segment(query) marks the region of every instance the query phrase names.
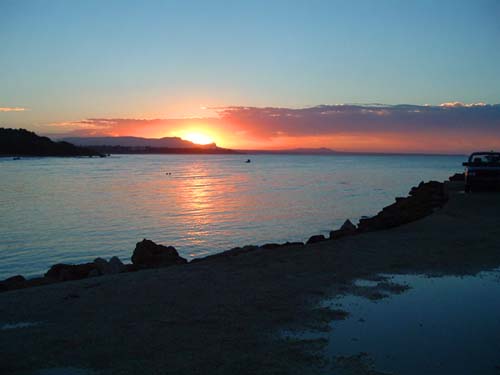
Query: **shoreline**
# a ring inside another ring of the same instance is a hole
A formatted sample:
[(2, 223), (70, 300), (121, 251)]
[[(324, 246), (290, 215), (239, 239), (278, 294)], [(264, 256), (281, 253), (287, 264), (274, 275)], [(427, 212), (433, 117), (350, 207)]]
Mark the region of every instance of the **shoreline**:
[(224, 257), (236, 256), (245, 253), (261, 249), (268, 250), (292, 246), (302, 246), (324, 241), (329, 241), (337, 240), (343, 237), (356, 235), (366, 232), (390, 229), (422, 218), (429, 215), (434, 211), (442, 207), (448, 201), (448, 184), (453, 183), (461, 183), (462, 174), (454, 174), (448, 181), (441, 183), (436, 181), (422, 182), (417, 187), (412, 187), (407, 197), (395, 197), (395, 203), (385, 207), (374, 216), (363, 216), (359, 219), (359, 223), (355, 226), (348, 218), (340, 228), (330, 231), (329, 238), (321, 234), (311, 236), (307, 241), (301, 242), (269, 243), (261, 245), (243, 245), (202, 257), (194, 258), (189, 261), (179, 256), (176, 249), (172, 246), (166, 247), (148, 240), (151, 252), (160, 251), (171, 247), (174, 259), (163, 262), (160, 258), (155, 262), (148, 264), (134, 264), (134, 257), (140, 242), (136, 244), (136, 248), (132, 256), (132, 264), (128, 263), (124, 264), (116, 255), (109, 260), (116, 266), (111, 270), (107, 260), (98, 257), (92, 262), (76, 264), (67, 263), (55, 263), (45, 273), (27, 278), (20, 274), (10, 276), (0, 282), (0, 292), (46, 285), (58, 282), (68, 281), (101, 276), (112, 273), (134, 272), (149, 268), (160, 268), (179, 263), (188, 264)]
[(375, 300), (402, 289), (387, 282), (382, 289), (359, 288), (354, 284), (357, 279), (381, 280), (380, 274), (470, 275), (500, 267), (498, 216), (500, 197), (497, 193), (461, 194), (458, 183), (449, 183), (449, 199), (443, 207), (420, 219), (391, 229), (371, 231), (306, 245), (292, 244), (271, 249), (260, 249), (193, 263), (59, 283), (40, 287), (23, 289), (0, 294), (0, 322), (5, 325), (32, 321), (36, 326), (0, 331), (0, 370), (14, 374), (29, 374), (39, 369), (69, 366), (97, 371), (101, 374), (169, 373), (182, 374), (255, 374), (310, 374), (321, 373), (323, 359), (314, 350), (320, 343), (313, 341), (282, 340), (275, 333), (283, 329), (327, 330), (331, 320), (343, 318), (342, 312), (318, 307), (318, 303), (326, 298), (354, 294)]

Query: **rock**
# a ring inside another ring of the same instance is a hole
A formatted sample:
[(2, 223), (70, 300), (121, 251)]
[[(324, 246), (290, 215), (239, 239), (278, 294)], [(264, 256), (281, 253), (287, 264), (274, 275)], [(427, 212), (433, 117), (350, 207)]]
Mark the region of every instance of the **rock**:
[(126, 271), (126, 267), (125, 266), (119, 258), (115, 256), (114, 256), (109, 260), (108, 264), (109, 268), (109, 272), (110, 274), (114, 274), (121, 273)]
[(137, 243), (131, 259), (133, 264), (143, 267), (160, 267), (187, 263), (187, 260), (179, 256), (178, 253), (174, 247), (159, 245), (150, 240), (144, 239), (142, 241)]
[(126, 271), (126, 267), (120, 260), (118, 257), (114, 256), (109, 261), (109, 262), (102, 258), (97, 258), (92, 262), (96, 265), (99, 275), (114, 274), (120, 273)]
[(261, 246), (261, 248), (266, 249), (274, 249), (278, 248), (282, 246), (281, 244), (273, 243), (267, 243), (269, 244), (265, 244)]
[(98, 273), (99, 271), (97, 267), (94, 263), (87, 263), (83, 264), (74, 265), (62, 264), (55, 264), (45, 273), (45, 277), (57, 281), (63, 281), (76, 280), (80, 279), (87, 278), (92, 270), (97, 270)]
[(339, 238), (355, 234), (357, 229), (355, 225), (348, 219), (344, 222), (344, 223), (339, 230), (335, 230), (330, 232), (330, 239), (339, 239)]
[(0, 282), (0, 291), (4, 291), (22, 288), (25, 287), (26, 281), (26, 279), (21, 275), (17, 275), (8, 278)]
[(325, 236), (323, 235), (314, 235), (310, 237), (306, 243), (307, 244), (311, 244), (321, 242), (326, 240)]
[(456, 182), (464, 182), (465, 180), (465, 174), (463, 173), (455, 173), (454, 175), (449, 177), (449, 181)]
[(356, 231), (356, 227), (348, 218), (341, 227), (340, 229), (345, 232), (349, 233), (353, 233)]
[(27, 280), (21, 275), (17, 275), (8, 278), (3, 281), (5, 283), (13, 285), (17, 284), (21, 284), (25, 282)]
[(97, 275), (92, 275), (90, 276), (95, 276), (107, 274), (109, 273), (109, 265), (107, 261), (104, 259), (99, 257), (95, 259), (94, 259), (93, 263), (94, 263), (97, 269), (98, 273)]
[(432, 213), (444, 205), (448, 198), (448, 191), (445, 184), (435, 181), (431, 181), (426, 183), (421, 182), (418, 186), (411, 189), (408, 197), (404, 198), (397, 197), (395, 203), (384, 208), (376, 216), (369, 218), (362, 218), (359, 223), (357, 231), (362, 232), (392, 228), (398, 226), (420, 219)]

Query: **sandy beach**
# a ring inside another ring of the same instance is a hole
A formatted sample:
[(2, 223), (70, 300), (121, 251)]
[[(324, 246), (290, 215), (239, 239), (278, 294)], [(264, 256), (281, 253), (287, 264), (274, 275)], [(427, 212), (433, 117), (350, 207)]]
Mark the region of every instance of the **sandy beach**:
[[(449, 201), (443, 208), (420, 220), (393, 229), (376, 231), (307, 245), (294, 245), (271, 249), (262, 249), (230, 257), (218, 257), (184, 265), (86, 279), (0, 293), (0, 324), (34, 323), (24, 328), (0, 330), (0, 372), (7, 374), (35, 374), (44, 369), (70, 368), (85, 369), (90, 373), (111, 374), (305, 374), (323, 373), (325, 361), (315, 350), (322, 342), (281, 339), (278, 333), (283, 329), (326, 330), (331, 320), (345, 318), (345, 312), (317, 307), (318, 301), (338, 295), (353, 294), (375, 299), (382, 298), (387, 294), (404, 292), (404, 287), (385, 281), (372, 288), (355, 286), (354, 280), (362, 278), (375, 280), (382, 274), (471, 275), (500, 266), (500, 195), (493, 193), (463, 194), (459, 184), (451, 184)], [(350, 373), (377, 373), (365, 370)]]

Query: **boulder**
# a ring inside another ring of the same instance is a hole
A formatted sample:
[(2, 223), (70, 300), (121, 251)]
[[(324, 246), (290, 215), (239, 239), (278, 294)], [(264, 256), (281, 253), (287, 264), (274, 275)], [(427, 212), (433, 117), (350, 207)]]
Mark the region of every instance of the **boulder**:
[(108, 264), (109, 268), (109, 272), (110, 274), (114, 274), (121, 273), (126, 271), (126, 267), (125, 266), (119, 258), (115, 256), (114, 256), (109, 260)]
[(87, 263), (83, 264), (74, 265), (64, 264), (55, 264), (45, 273), (45, 277), (57, 281), (63, 281), (76, 280), (85, 278), (89, 277), (90, 272), (96, 269), (98, 273), (99, 272), (96, 265), (93, 263)]
[(118, 257), (114, 256), (109, 260), (109, 262), (102, 258), (97, 258), (92, 262), (96, 265), (99, 275), (115, 274), (127, 271), (125, 266)]
[[(99, 257), (95, 259), (94, 259), (93, 263), (94, 263), (97, 269), (98, 273), (97, 275), (102, 275), (107, 274), (110, 272), (108, 271), (109, 267), (108, 262), (104, 259)], [(92, 274), (91, 276), (97, 276), (93, 274)]]
[(330, 232), (330, 239), (339, 239), (339, 238), (355, 234), (356, 232), (356, 227), (348, 218), (344, 223), (339, 230), (335, 230)]
[(25, 287), (26, 281), (26, 279), (21, 275), (17, 275), (8, 278), (2, 281), (0, 281), (0, 291), (4, 291), (22, 288)]
[(347, 233), (353, 233), (356, 231), (356, 227), (348, 218), (341, 227), (340, 230), (341, 230)]
[(463, 173), (455, 173), (455, 174), (449, 177), (449, 181), (456, 182), (464, 182), (465, 180), (465, 174)]
[(310, 237), (306, 243), (307, 244), (311, 244), (321, 242), (326, 240), (325, 236), (323, 235), (314, 235)]
[(187, 260), (179, 256), (179, 255), (175, 248), (171, 246), (167, 246), (159, 245), (150, 240), (144, 239), (142, 241), (137, 243), (131, 259), (133, 264), (142, 267), (161, 267), (179, 264), (183, 264), (187, 263)]
[(8, 278), (3, 281), (5, 283), (13, 285), (17, 284), (21, 284), (25, 282), (27, 280), (21, 275), (17, 275)]

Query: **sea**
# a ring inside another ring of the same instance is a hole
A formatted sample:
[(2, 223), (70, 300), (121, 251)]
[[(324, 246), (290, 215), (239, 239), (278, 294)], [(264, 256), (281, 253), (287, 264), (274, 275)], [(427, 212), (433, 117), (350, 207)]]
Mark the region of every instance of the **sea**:
[(108, 258), (115, 256), (128, 263), (136, 243), (146, 238), (160, 244), (175, 246), (181, 256), (189, 260), (243, 245), (303, 241), (316, 234), (328, 235), (331, 230), (336, 229), (348, 218), (356, 224), (361, 217), (375, 215), (381, 208), (394, 202), (395, 197), (407, 195), (411, 187), (423, 181), (435, 180), (442, 181), (463, 169), (464, 156), (406, 155), (119, 155), (103, 158), (0, 158), (0, 279), (19, 274), (29, 277), (40, 276), (54, 263), (83, 263), (99, 257)]

